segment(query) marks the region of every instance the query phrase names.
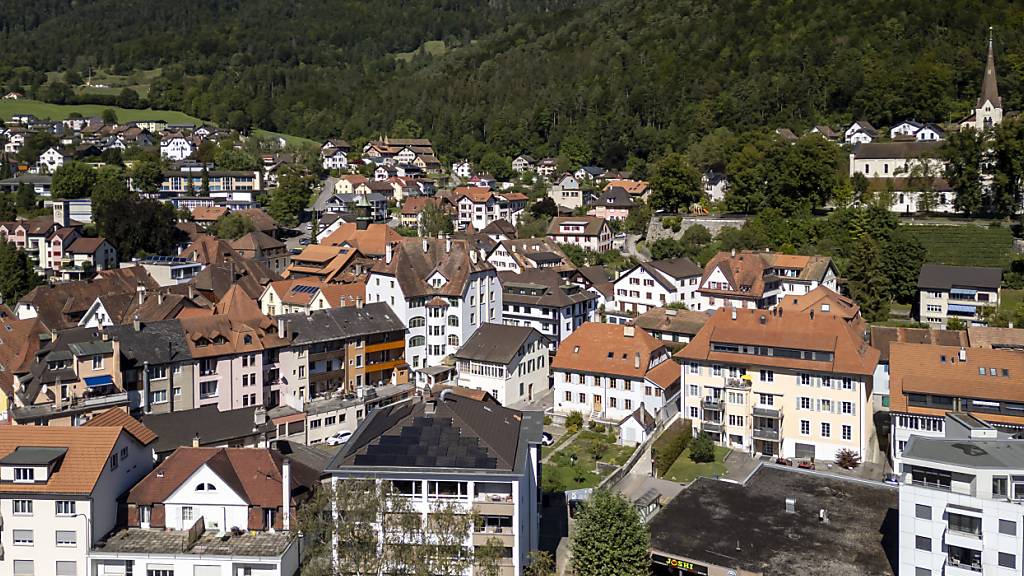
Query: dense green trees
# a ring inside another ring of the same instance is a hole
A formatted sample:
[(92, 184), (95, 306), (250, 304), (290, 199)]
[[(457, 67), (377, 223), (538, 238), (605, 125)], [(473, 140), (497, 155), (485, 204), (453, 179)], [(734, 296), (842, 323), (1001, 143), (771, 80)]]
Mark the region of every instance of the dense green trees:
[(96, 182), (96, 172), (90, 165), (76, 161), (71, 161), (60, 166), (54, 173), (52, 181), (52, 193), (55, 198), (85, 198), (89, 197)]
[(445, 235), (452, 234), (454, 230), (454, 224), (451, 216), (442, 210), (440, 206), (431, 203), (426, 205), (420, 214), (420, 234), (425, 237), (437, 237), (440, 235)]
[(129, 173), (134, 188), (139, 191), (146, 194), (154, 194), (158, 192), (163, 181), (163, 173), (159, 161), (153, 160), (139, 160), (133, 164)]
[(579, 508), (570, 542), (573, 573), (577, 576), (647, 576), (650, 572), (650, 535), (636, 508), (621, 494), (601, 490), (593, 493), (590, 499)]
[(298, 225), (300, 212), (309, 204), (311, 192), (309, 182), (297, 175), (288, 173), (280, 177), (278, 187), (273, 189), (270, 193), (269, 203), (266, 207), (268, 214), (276, 220), (281, 226), (292, 227)]
[[(816, 123), (840, 124), (862, 116), (881, 126), (906, 117), (939, 122), (964, 115), (973, 104), (981, 77), (987, 26), (998, 23), (996, 45), (1005, 108), (1019, 110), (1024, 102), (1024, 67), (1020, 66), (1024, 9), (1018, 4), (960, 0), (944, 3), (909, 0), (897, 10), (883, 0), (829, 3), (725, 3), (702, 0), (599, 0), (519, 1), (420, 0), (392, 5), (329, 0), (307, 3), (253, 0), (237, 11), (203, 0), (142, 4), (125, 11), (116, 0), (71, 3), (61, 0), (0, 4), (0, 22), (4, 23), (5, 49), (0, 56), (0, 84), (67, 98), (67, 89), (43, 90), (47, 71), (72, 70), (80, 75), (91, 65), (119, 72), (161, 68), (146, 98), (152, 106), (179, 109), (227, 126), (244, 124), (321, 139), (339, 134), (356, 141), (381, 134), (429, 136), (448, 155), (479, 161), (487, 151), (508, 158), (523, 152), (638, 170), (671, 150), (684, 151), (718, 129), (734, 133), (787, 126), (799, 132)], [(701, 170), (723, 160), (710, 145), (690, 161)], [(419, 49), (428, 40), (444, 41), (446, 53)], [(323, 14), (345, 14), (345, 27)], [(267, 36), (265, 22), (275, 22), (276, 34)], [(853, 28), (871, 33), (837, 34)]]
[(19, 298), (41, 283), (42, 279), (35, 273), (33, 265), (26, 252), (17, 249), (13, 243), (5, 242), (0, 242), (0, 298), (9, 305), (13, 305)]
[(703, 190), (700, 172), (681, 154), (673, 153), (660, 158), (654, 165), (650, 184), (652, 189), (650, 202), (653, 209), (675, 213), (680, 212), (687, 212), (691, 204), (698, 202), (703, 195)]
[(240, 213), (231, 213), (222, 217), (210, 227), (210, 232), (219, 239), (232, 240), (237, 239), (256, 229), (249, 217)]

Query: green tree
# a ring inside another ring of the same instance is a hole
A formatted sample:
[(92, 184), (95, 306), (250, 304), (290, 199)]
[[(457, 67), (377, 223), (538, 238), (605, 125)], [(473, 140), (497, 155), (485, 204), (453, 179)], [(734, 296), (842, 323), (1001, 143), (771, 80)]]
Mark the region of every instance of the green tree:
[(55, 198), (85, 198), (89, 197), (96, 182), (96, 171), (90, 166), (82, 162), (72, 161), (64, 164), (55, 171), (52, 180), (52, 193)]
[(13, 198), (9, 195), (4, 195), (0, 196), (0, 221), (8, 222), (17, 219), (17, 210)]
[(303, 209), (307, 206), (310, 199), (310, 187), (304, 179), (294, 174), (287, 173), (282, 175), (279, 179), (278, 187), (273, 189), (270, 193), (270, 199), (266, 210), (281, 226), (294, 227), (299, 223), (299, 216)]
[(549, 197), (546, 196), (535, 203), (528, 209), (529, 213), (535, 216), (544, 216), (550, 219), (558, 215), (558, 205)]
[(517, 238), (542, 238), (546, 236), (548, 226), (551, 218), (545, 215), (536, 216), (531, 211), (527, 211), (520, 216), (517, 226), (516, 232)]
[(5, 303), (13, 306), (16, 301), (27, 293), (33, 288), (41, 283), (41, 278), (35, 273), (33, 265), (26, 252), (17, 249), (13, 243), (0, 242), (0, 295)]
[(16, 158), (21, 161), (28, 163), (35, 163), (41, 154), (51, 147), (57, 146), (59, 142), (55, 135), (45, 131), (34, 132), (26, 136), (25, 141), (21, 148), (17, 151)]
[(862, 315), (868, 322), (880, 322), (888, 319), (890, 306), (890, 281), (884, 273), (882, 265), (883, 255), (877, 241), (869, 237), (864, 237), (858, 244), (854, 251), (846, 271), (846, 276), (851, 297), (860, 305)]
[(444, 211), (441, 207), (436, 204), (431, 203), (426, 205), (420, 214), (420, 235), (426, 237), (436, 237), (440, 235), (448, 235), (454, 233), (454, 227), (451, 216)]
[(140, 96), (133, 88), (125, 87), (120, 92), (117, 99), (118, 105), (123, 108), (138, 108), (140, 103)]
[(968, 215), (978, 213), (982, 206), (981, 167), (983, 161), (985, 146), (982, 135), (973, 129), (951, 132), (940, 150), (946, 162), (945, 176), (955, 194), (954, 209), (958, 212)]
[(645, 201), (640, 200), (629, 212), (623, 224), (623, 228), (626, 232), (643, 236), (646, 235), (647, 228), (652, 216), (652, 211)]
[(27, 213), (37, 208), (37, 197), (35, 192), (33, 186), (22, 181), (18, 186), (15, 196), (15, 201), (16, 207), (19, 213)]
[(118, 214), (122, 214), (118, 209), (118, 205), (131, 199), (134, 195), (128, 188), (125, 174), (119, 167), (107, 165), (97, 169), (96, 180), (92, 195), (92, 205), (94, 218), (98, 231), (102, 235), (107, 235), (106, 225)]
[(231, 213), (217, 220), (210, 228), (209, 232), (218, 238), (228, 240), (235, 240), (250, 232), (255, 231), (255, 227), (249, 217), (243, 214), (237, 213)]
[(955, 317), (948, 317), (946, 327), (947, 330), (967, 330), (967, 323), (962, 319)]
[(529, 552), (529, 559), (528, 564), (524, 569), (523, 576), (556, 576), (556, 569), (554, 560), (548, 552), (538, 550)]
[(674, 258), (684, 255), (684, 250), (678, 241), (670, 237), (660, 238), (649, 245), (650, 254), (652, 259), (659, 260)]
[(938, 207), (938, 197), (935, 189), (936, 169), (931, 161), (926, 158), (918, 158), (911, 161), (907, 181), (909, 190), (917, 192), (917, 212), (932, 212)]
[(118, 124), (118, 117), (116, 111), (110, 108), (102, 110), (101, 116), (102, 120), (105, 124)]
[(991, 142), (991, 152), (989, 158), (993, 179), (992, 192), (988, 208), (990, 212), (1000, 216), (1013, 215), (1021, 204), (1022, 196), (1022, 180), (1024, 180), (1024, 124), (1016, 120), (1001, 123), (994, 131), (994, 138)]
[(202, 168), (201, 179), (201, 196), (208, 197), (210, 193), (210, 189), (209, 172), (205, 163)]
[(129, 172), (133, 187), (143, 193), (152, 195), (159, 191), (163, 181), (163, 172), (159, 162), (150, 160), (139, 160), (134, 163)]
[(478, 165), (481, 172), (492, 175), (500, 181), (507, 181), (513, 174), (511, 168), (511, 158), (502, 156), (493, 151), (489, 150), (482, 157)]
[(710, 437), (707, 433), (702, 432), (698, 436), (694, 438), (690, 444), (690, 457), (693, 462), (702, 463), (713, 462), (715, 459), (715, 450), (714, 444)]
[(120, 258), (124, 259), (147, 254), (171, 254), (176, 236), (176, 212), (170, 204), (150, 199), (142, 199), (131, 195), (126, 199), (108, 204), (97, 217), (99, 226), (105, 236), (118, 250)]
[(255, 155), (243, 149), (237, 149), (228, 144), (221, 144), (214, 153), (214, 162), (220, 168), (226, 170), (235, 170), (242, 171), (257, 170), (259, 167), (259, 158)]
[(585, 139), (578, 134), (574, 133), (565, 137), (562, 141), (559, 147), (559, 157), (563, 159), (567, 162), (566, 168), (573, 169), (589, 164), (593, 156), (593, 151)]
[(656, 210), (663, 210), (675, 213), (688, 211), (689, 207), (700, 200), (703, 195), (702, 181), (700, 172), (690, 164), (682, 154), (672, 153), (661, 158), (654, 164), (653, 173), (650, 184), (652, 190), (650, 198), (651, 207)]
[(573, 573), (577, 576), (647, 576), (650, 572), (650, 536), (648, 528), (631, 502), (620, 494), (599, 489), (577, 511), (575, 526), (570, 538)]

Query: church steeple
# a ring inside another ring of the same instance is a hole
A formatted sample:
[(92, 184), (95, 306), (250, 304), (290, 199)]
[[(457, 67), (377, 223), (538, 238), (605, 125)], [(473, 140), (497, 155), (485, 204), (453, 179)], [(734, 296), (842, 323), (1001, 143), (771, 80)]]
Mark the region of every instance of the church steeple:
[(1002, 108), (1001, 98), (998, 93), (997, 79), (994, 61), (992, 30), (992, 26), (989, 29), (989, 36), (987, 58), (981, 93), (976, 105), (978, 109), (982, 108), (987, 101), (995, 108)]

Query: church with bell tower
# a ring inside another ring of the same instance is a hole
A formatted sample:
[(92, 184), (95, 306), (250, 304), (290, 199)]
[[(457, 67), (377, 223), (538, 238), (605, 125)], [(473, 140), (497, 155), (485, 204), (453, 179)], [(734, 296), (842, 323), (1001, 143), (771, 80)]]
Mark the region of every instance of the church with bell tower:
[(981, 89), (980, 95), (976, 102), (974, 114), (961, 121), (961, 129), (970, 128), (980, 131), (989, 129), (1001, 123), (1003, 119), (1002, 98), (999, 96), (993, 50), (992, 30), (990, 26), (986, 64)]

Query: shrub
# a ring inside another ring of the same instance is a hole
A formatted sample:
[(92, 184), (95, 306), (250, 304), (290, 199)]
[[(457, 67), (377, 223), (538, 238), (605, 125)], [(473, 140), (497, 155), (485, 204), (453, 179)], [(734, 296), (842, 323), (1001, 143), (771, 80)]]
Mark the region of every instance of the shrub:
[(653, 444), (656, 468), (659, 476), (664, 475), (689, 444), (692, 438), (692, 422), (685, 419), (676, 422), (659, 437)]
[(837, 451), (836, 456), (836, 463), (841, 467), (847, 469), (853, 469), (860, 465), (860, 456), (854, 451), (845, 448)]
[(544, 418), (543, 423), (548, 426), (552, 424), (552, 417), (548, 415), (545, 415)]
[(679, 217), (666, 217), (661, 220), (663, 229), (670, 229), (674, 232), (678, 233), (681, 229), (681, 221)]
[(705, 433), (700, 433), (693, 441), (690, 446), (690, 457), (693, 462), (700, 463), (713, 462), (715, 458), (714, 444), (709, 436)]
[(591, 427), (593, 431), (599, 434), (604, 434), (606, 430), (606, 428), (604, 424), (599, 423), (595, 423), (595, 426)]
[(566, 428), (568, 433), (572, 434), (580, 430), (583, 425), (583, 416), (581, 412), (577, 411), (572, 411), (566, 419)]

